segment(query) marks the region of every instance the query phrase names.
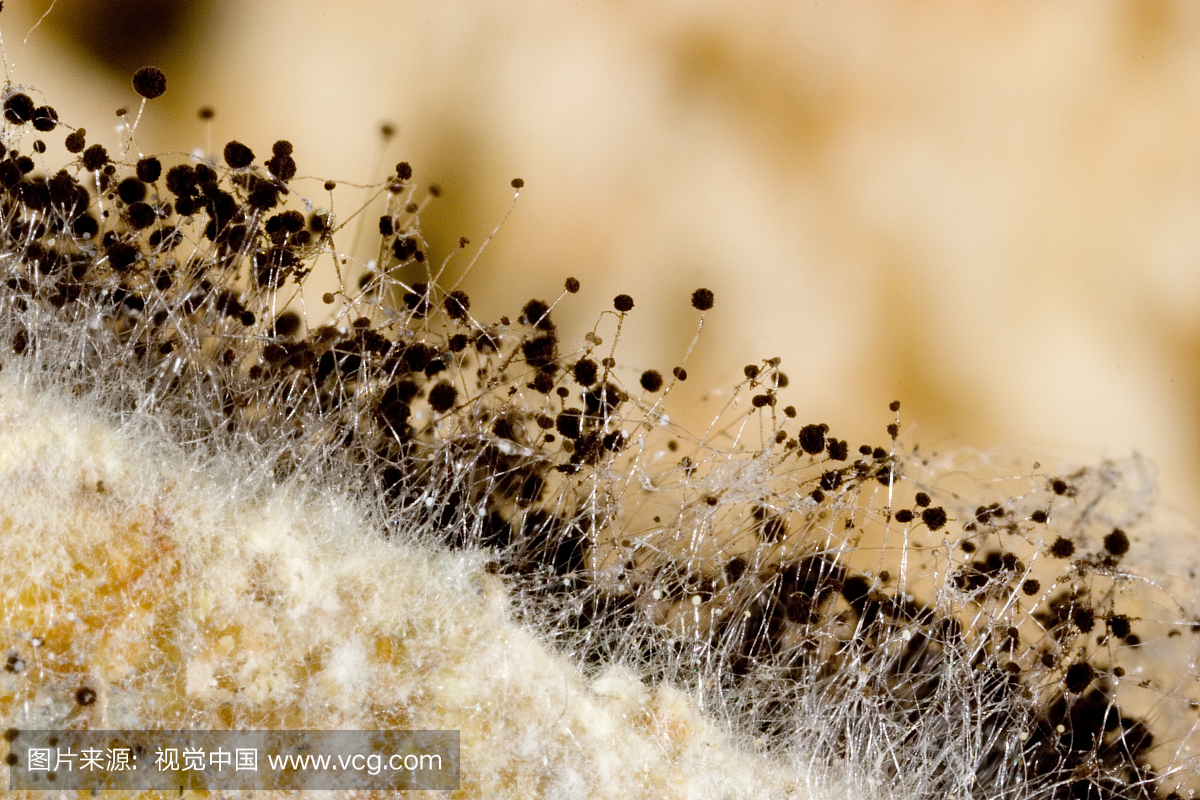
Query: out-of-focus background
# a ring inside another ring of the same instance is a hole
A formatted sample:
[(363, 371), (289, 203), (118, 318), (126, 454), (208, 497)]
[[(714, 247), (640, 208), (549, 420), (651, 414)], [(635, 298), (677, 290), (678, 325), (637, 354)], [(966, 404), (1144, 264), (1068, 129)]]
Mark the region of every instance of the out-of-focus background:
[[(853, 443), (883, 441), (889, 400), (901, 399), (906, 438), (931, 447), (1004, 445), (1086, 461), (1137, 450), (1160, 464), (1164, 499), (1200, 517), (1200, 4), (1149, 0), (1043, 2), (619, 2), (384, 0), (337, 5), (324, 0), (61, 0), (23, 48), (20, 41), (49, 2), (8, 0), (0, 20), (14, 81), (36, 85), (67, 121), (89, 128), (89, 141), (116, 143), (114, 108), (137, 109), (128, 76), (143, 64), (158, 64), (169, 76), (168, 94), (149, 106), (136, 138), (143, 151), (190, 151), (207, 143), (196, 109), (213, 106), (212, 150), (237, 137), (265, 158), (277, 137), (292, 140), (301, 174), (362, 183), (381, 180), (401, 158), (413, 163), (418, 181), (444, 187), (423, 218), (435, 263), (464, 235), (479, 244), (507, 211), (513, 176), (527, 181), (516, 208), (465, 284), (481, 317), (514, 316), (529, 297), (554, 298), (569, 274), (584, 282), (556, 315), (568, 338), (579, 338), (621, 292), (636, 298), (618, 353), (628, 383), (644, 368), (670, 369), (688, 347), (699, 315), (687, 303), (692, 288), (707, 286), (718, 296), (673, 409), (696, 426), (711, 412), (690, 410), (702, 391), (735, 383), (744, 364), (779, 355), (792, 380), (783, 400)], [(336, 210), (351, 212), (364, 196), (340, 187)], [(399, 132), (385, 147), (377, 131), (388, 120)]]

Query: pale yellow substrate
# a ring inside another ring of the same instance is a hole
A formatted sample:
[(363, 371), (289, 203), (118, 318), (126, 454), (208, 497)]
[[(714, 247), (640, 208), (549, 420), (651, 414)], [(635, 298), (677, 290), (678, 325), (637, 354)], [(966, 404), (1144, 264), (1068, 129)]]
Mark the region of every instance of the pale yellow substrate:
[[(0, 382), (0, 654), (19, 656), (20, 672), (0, 671), (0, 726), (124, 728), (428, 728), (461, 730), (462, 788), (454, 797), (762, 798), (803, 796), (805, 781), (774, 761), (735, 749), (677, 691), (647, 688), (633, 676), (613, 671), (591, 682), (511, 621), (504, 588), (469, 556), (440, 555), (383, 541), (346, 497), (282, 487), (250, 493), (236, 463), (201, 474), (161, 442), (116, 431), (66, 398), (24, 390), (7, 372)], [(98, 694), (94, 705), (78, 706), (74, 695), (84, 685)]]

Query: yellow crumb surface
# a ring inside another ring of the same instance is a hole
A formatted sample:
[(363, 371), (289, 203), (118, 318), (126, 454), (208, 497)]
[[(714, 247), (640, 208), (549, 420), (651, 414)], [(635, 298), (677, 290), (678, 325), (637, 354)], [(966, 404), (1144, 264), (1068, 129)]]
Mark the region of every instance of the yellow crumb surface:
[[(177, 729), (448, 729), (461, 731), (461, 789), (447, 796), (503, 798), (570, 797), (802, 797), (803, 784), (783, 766), (733, 747), (680, 691), (648, 688), (634, 675), (616, 668), (590, 680), (511, 620), (507, 594), (468, 554), (445, 555), (384, 541), (347, 498), (258, 482), (237, 469), (199, 471), (154, 439), (119, 431), (66, 398), (33, 392), (7, 377), (0, 384), (0, 651), (20, 668), (0, 673), (0, 723), (5, 728)], [(83, 688), (95, 693), (94, 703), (80, 704), (76, 697)]]

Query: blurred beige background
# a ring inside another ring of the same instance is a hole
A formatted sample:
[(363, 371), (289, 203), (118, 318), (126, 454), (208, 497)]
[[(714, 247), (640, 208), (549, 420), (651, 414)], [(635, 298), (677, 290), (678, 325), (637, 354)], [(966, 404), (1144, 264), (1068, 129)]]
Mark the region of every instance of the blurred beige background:
[[(189, 151), (206, 143), (195, 109), (214, 106), (213, 148), (236, 137), (265, 157), (276, 137), (292, 140), (301, 174), (366, 184), (403, 159), (446, 193), (423, 217), (436, 262), (464, 234), (478, 244), (506, 212), (514, 175), (527, 181), (516, 209), (466, 283), (481, 316), (514, 315), (528, 297), (555, 297), (569, 274), (585, 285), (556, 315), (571, 337), (582, 336), (619, 291), (636, 298), (619, 350), (627, 382), (644, 368), (670, 369), (688, 346), (698, 315), (687, 304), (692, 288), (708, 285), (718, 296), (674, 409), (682, 417), (703, 390), (733, 384), (746, 363), (778, 355), (793, 380), (784, 400), (855, 444), (883, 440), (888, 400), (902, 399), (906, 436), (923, 447), (1007, 445), (1084, 461), (1138, 450), (1161, 465), (1164, 499), (1200, 517), (1200, 5), (1187, 2), (725, 2), (379, 1), (356, 3), (348, 14), (325, 0), (210, 0), (194, 3), (63, 0), (22, 50), (19, 40), (48, 3), (8, 0), (0, 20), (15, 81), (37, 85), (65, 119), (88, 128), (93, 141), (115, 141), (113, 109), (135, 106), (128, 75), (146, 62), (165, 68), (170, 90), (147, 111), (137, 138), (142, 149)], [(400, 130), (382, 153), (377, 126), (386, 119)], [(337, 209), (345, 214), (364, 197), (339, 190)]]

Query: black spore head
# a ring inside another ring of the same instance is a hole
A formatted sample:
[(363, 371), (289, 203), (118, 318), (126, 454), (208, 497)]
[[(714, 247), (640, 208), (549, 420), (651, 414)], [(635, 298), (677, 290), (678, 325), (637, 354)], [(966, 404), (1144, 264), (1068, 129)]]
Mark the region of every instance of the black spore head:
[(254, 155), (250, 148), (238, 141), (232, 140), (225, 145), (223, 152), (223, 156), (225, 161), (228, 166), (234, 169), (242, 169), (250, 166), (254, 159)]
[(1115, 557), (1119, 557), (1127, 553), (1130, 547), (1130, 542), (1127, 534), (1119, 528), (1115, 528), (1103, 538), (1104, 546), (1106, 551)]
[(7, 97), (3, 102), (4, 117), (13, 124), (22, 124), (28, 122), (34, 117), (35, 105), (33, 101), (28, 95), (18, 92)]
[(1075, 552), (1075, 545), (1070, 539), (1060, 536), (1051, 544), (1049, 552), (1051, 556), (1060, 559), (1070, 558)]
[(147, 66), (139, 69), (133, 74), (132, 84), (135, 91), (142, 97), (148, 99), (155, 99), (161, 96), (166, 90), (167, 85), (166, 76), (158, 67)]
[(640, 384), (646, 391), (653, 392), (657, 392), (663, 387), (663, 379), (660, 373), (654, 370), (647, 370), (641, 375)]
[(692, 306), (698, 310), (705, 311), (710, 310), (714, 304), (714, 295), (712, 291), (706, 288), (695, 289), (692, 295), (691, 300)]

